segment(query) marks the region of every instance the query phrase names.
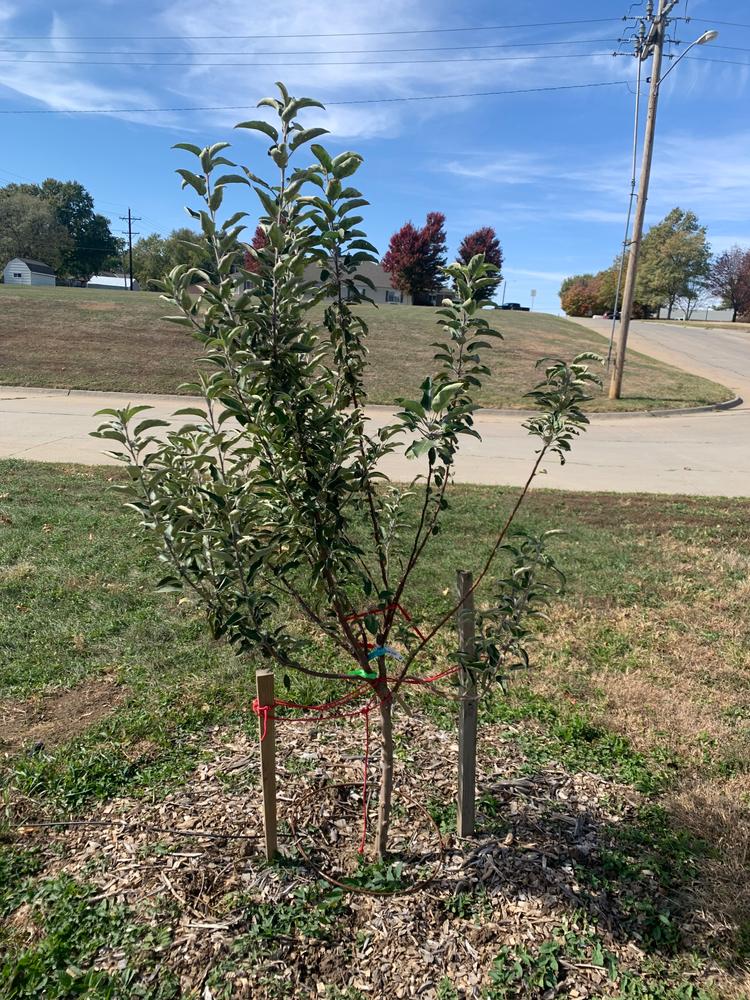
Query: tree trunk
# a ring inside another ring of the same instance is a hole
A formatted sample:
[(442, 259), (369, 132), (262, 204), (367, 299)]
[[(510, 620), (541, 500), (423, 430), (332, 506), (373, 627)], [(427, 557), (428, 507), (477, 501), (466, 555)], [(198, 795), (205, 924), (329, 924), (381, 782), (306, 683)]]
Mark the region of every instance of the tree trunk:
[(736, 306), (733, 307), (733, 311), (732, 322), (736, 322), (737, 315), (737, 311), (738, 311)]
[(668, 309), (667, 319), (669, 320), (672, 318), (673, 304), (673, 300), (669, 300)]
[[(379, 678), (376, 691), (380, 702), (379, 707), (381, 734), (381, 777), (376, 844), (378, 860), (384, 860), (386, 856), (391, 809), (393, 782), (393, 741), (392, 718), (392, 702), (387, 679), (385, 657), (378, 657)], [(382, 646), (382, 637), (378, 636), (378, 644)]]

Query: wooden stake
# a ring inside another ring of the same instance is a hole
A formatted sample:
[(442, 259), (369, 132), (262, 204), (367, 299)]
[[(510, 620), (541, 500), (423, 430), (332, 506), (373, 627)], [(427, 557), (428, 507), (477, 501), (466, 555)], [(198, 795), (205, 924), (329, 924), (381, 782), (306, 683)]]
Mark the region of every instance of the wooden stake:
[(274, 686), (274, 675), (271, 670), (256, 671), (257, 703), (259, 707), (261, 769), (263, 804), (263, 812), (266, 859), (272, 861), (277, 853), (277, 818), (275, 756), (275, 722), (273, 716), (273, 708), (275, 703)]
[[(458, 773), (457, 830), (458, 837), (473, 836), (475, 829), (476, 742), (477, 738), (477, 696), (476, 685), (472, 671), (462, 668), (459, 672), (461, 699), (459, 714), (459, 750)], [(469, 662), (476, 658), (474, 595), (472, 591), (473, 579), (471, 572), (457, 571), (457, 588), (461, 603), (457, 613), (457, 625), (460, 651)]]

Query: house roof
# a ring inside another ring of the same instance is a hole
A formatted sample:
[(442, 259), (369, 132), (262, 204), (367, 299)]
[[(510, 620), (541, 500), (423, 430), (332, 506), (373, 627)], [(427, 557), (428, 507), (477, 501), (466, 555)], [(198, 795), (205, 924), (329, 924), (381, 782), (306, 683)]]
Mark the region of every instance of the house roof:
[(43, 274), (54, 275), (55, 273), (53, 269), (46, 264), (42, 262), (27, 258), (16, 257), (12, 260), (19, 260), (26, 264), (32, 272)]
[[(361, 264), (356, 268), (358, 273), (370, 279), (377, 288), (395, 289), (390, 274), (384, 271), (381, 264), (367, 261)], [(320, 269), (320, 265), (311, 264), (305, 270), (305, 276), (306, 280), (315, 280)]]
[(96, 284), (108, 286), (118, 286), (125, 285), (125, 276), (122, 274), (105, 273), (98, 275), (93, 275), (87, 283), (89, 285)]

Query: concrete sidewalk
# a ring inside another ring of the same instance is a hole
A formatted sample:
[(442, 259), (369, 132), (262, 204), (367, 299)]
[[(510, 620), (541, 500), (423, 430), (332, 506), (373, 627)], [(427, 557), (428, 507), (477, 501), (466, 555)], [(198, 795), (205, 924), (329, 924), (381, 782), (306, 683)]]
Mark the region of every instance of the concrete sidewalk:
[[(616, 420), (593, 416), (591, 427), (575, 446), (573, 456), (563, 468), (553, 458), (546, 462), (546, 472), (537, 479), (536, 486), (593, 491), (680, 493), (714, 496), (750, 497), (750, 406), (734, 410), (669, 417), (624, 416)], [(155, 408), (150, 415), (169, 420), (175, 410), (195, 402), (180, 396), (141, 396), (118, 393), (76, 392), (0, 387), (0, 457), (70, 463), (109, 464), (111, 460), (102, 454), (108, 443), (88, 436), (101, 420), (92, 414), (103, 407), (120, 407), (129, 401), (147, 403)], [(479, 413), (476, 425), (484, 440), (465, 439), (456, 468), (457, 482), (504, 485), (522, 485), (533, 462), (535, 442), (522, 427), (523, 417), (512, 412)], [(408, 481), (421, 471), (421, 463), (390, 455), (382, 467), (394, 479)], [(387, 407), (372, 407), (367, 411), (374, 428), (386, 423), (391, 412)]]

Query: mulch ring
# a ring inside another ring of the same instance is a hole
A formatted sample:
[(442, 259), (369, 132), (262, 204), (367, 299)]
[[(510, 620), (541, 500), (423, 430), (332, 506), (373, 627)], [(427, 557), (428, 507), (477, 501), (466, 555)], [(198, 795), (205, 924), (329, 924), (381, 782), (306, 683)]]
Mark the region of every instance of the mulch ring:
[[(85, 819), (114, 825), (26, 830), (21, 840), (39, 846), (47, 860), (41, 878), (66, 873), (93, 886), (94, 899), (116, 901), (130, 906), (134, 921), (171, 929), (170, 943), (152, 960), (177, 974), (185, 997), (277, 998), (282, 980), (292, 997), (337, 996), (325, 990), (354, 988), (371, 997), (437, 999), (439, 982), (447, 976), (462, 998), (479, 998), (501, 946), (537, 947), (562, 925), (578, 931), (596, 923), (599, 937), (623, 969), (639, 970), (649, 960), (632, 929), (621, 916), (616, 896), (581, 879), (581, 868), (598, 858), (602, 830), (633, 819), (640, 805), (636, 792), (587, 772), (571, 774), (554, 764), (528, 769), (511, 727), (483, 727), (479, 747), (480, 834), (472, 841), (458, 841), (450, 832), (455, 820), (446, 809), (455, 799), (456, 734), (443, 732), (425, 718), (398, 716), (394, 833), (402, 854), (386, 870), (357, 866), (357, 848), (361, 834), (362, 729), (355, 723), (280, 727), (277, 764), (283, 864), (269, 866), (263, 861), (257, 737), (254, 720), (248, 731), (215, 729), (202, 736), (203, 761), (184, 784), (158, 801), (116, 799)], [(336, 891), (306, 866), (289, 830), (292, 818), (320, 870), (383, 888), (407, 887), (438, 869), (437, 877), (413, 893), (379, 896)], [(607, 972), (585, 958), (565, 964), (563, 987), (543, 996), (598, 997), (609, 995)], [(707, 916), (693, 914), (689, 932), (696, 942), (715, 934)], [(10, 917), (17, 934), (32, 941), (35, 928), (27, 909)], [(652, 872), (645, 872), (634, 890), (655, 901), (660, 891)], [(96, 967), (114, 970), (125, 966), (124, 952), (101, 953)], [(444, 819), (444, 856), (423, 806)], [(371, 862), (376, 806), (372, 804), (366, 860)], [(371, 789), (376, 800), (377, 745), (370, 763)], [(205, 838), (200, 831), (219, 833), (226, 839)]]

